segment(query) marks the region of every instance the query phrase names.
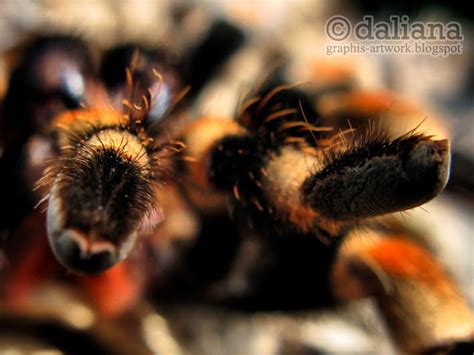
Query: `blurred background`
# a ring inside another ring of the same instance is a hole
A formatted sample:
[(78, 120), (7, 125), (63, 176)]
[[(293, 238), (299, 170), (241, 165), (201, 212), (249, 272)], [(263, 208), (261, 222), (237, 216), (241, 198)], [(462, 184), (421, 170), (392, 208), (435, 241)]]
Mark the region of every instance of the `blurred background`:
[[(472, 8), (464, 1), (415, 1), (405, 4), (394, 1), (230, 1), (183, 1), (45, 0), (41, 1), (0, 0), (0, 99), (4, 95), (16, 53), (22, 44), (39, 35), (57, 34), (78, 36), (90, 44), (96, 57), (104, 50), (127, 42), (163, 49), (179, 58), (205, 34), (216, 20), (225, 20), (236, 26), (246, 37), (243, 45), (204, 88), (190, 111), (232, 117), (243, 96), (267, 70), (265, 59), (270, 53), (277, 53), (286, 59), (285, 79), (290, 82), (311, 82), (314, 87), (326, 85), (331, 80), (352, 80), (358, 87), (374, 90), (389, 90), (409, 99), (439, 121), (451, 138), (453, 154), (451, 179), (446, 190), (439, 198), (407, 214), (406, 224), (428, 236), (438, 257), (459, 282), (463, 292), (474, 306), (474, 159), (474, 27)], [(84, 299), (76, 295), (76, 291), (56, 281), (44, 287), (18, 313), (5, 305), (0, 306), (0, 352), (22, 353), (38, 349), (69, 353), (80, 352), (85, 348), (114, 353), (270, 354), (299, 352), (308, 354), (357, 352), (364, 353), (395, 353), (394, 349), (370, 301), (359, 302), (334, 311), (276, 312), (259, 312), (251, 314), (190, 302), (177, 304), (145, 298), (128, 313), (118, 317), (100, 317)], [(325, 23), (333, 15), (344, 15), (353, 24), (362, 21), (363, 15), (373, 15), (375, 20), (386, 21), (390, 15), (408, 15), (411, 22), (420, 21), (459, 22), (464, 36), (462, 54), (435, 57), (429, 54), (389, 55), (352, 54), (327, 56), (326, 47), (336, 43), (325, 34)], [(8, 258), (0, 251), (0, 268), (8, 267)]]

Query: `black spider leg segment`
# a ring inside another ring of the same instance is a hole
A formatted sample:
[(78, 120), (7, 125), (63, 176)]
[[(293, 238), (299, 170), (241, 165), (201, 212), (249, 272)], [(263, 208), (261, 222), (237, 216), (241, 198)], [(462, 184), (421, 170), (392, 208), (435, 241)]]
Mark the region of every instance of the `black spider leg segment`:
[[(130, 104), (135, 104), (140, 106), (149, 104), (151, 107), (147, 110), (149, 115), (153, 115), (153, 106), (160, 105), (164, 105), (160, 112), (166, 111), (170, 100), (176, 94), (177, 86), (181, 86), (173, 59), (167, 53), (165, 49), (152, 49), (131, 43), (115, 47), (105, 53), (100, 68), (100, 75), (108, 90), (112, 96), (117, 95), (121, 98), (125, 98), (130, 101)], [(159, 101), (166, 95), (166, 102), (162, 103)], [(155, 114), (154, 119), (160, 119), (161, 115)], [(145, 99), (149, 103), (144, 103)]]
[(187, 96), (187, 100), (193, 100), (205, 85), (216, 76), (221, 68), (228, 60), (245, 42), (245, 36), (242, 30), (229, 22), (222, 20), (218, 20), (213, 23), (201, 42), (184, 55), (183, 62), (179, 65), (182, 75), (182, 79), (185, 84), (190, 85), (191, 89)]
[(448, 140), (435, 141), (426, 136), (415, 134), (408, 134), (397, 139), (390, 140), (382, 136), (360, 141), (342, 152), (333, 154), (325, 163), (324, 167), (306, 179), (303, 188), (305, 200), (313, 208), (324, 216), (338, 220), (351, 220), (370, 217), (403, 210), (418, 206), (435, 197), (445, 186), (449, 175), (450, 157)]
[(237, 186), (244, 193), (249, 195), (257, 193), (255, 181), (251, 177), (252, 174), (256, 174), (262, 163), (260, 148), (256, 139), (248, 135), (229, 135), (215, 143), (215, 148), (211, 153), (208, 175), (209, 179), (217, 189), (231, 191)]
[[(56, 257), (65, 266), (77, 272), (90, 274), (101, 272), (121, 261), (127, 256), (134, 243), (144, 218), (150, 215), (156, 206), (153, 193), (154, 163), (151, 159), (152, 148), (145, 146), (145, 142), (126, 127), (114, 126), (106, 126), (90, 132), (83, 132), (83, 138), (78, 134), (71, 137), (71, 143), (56, 163), (52, 165), (44, 179), (46, 183), (50, 181), (51, 186), (49, 194), (47, 224), (49, 242)], [(121, 113), (117, 113), (117, 120)]]
[(112, 92), (127, 83), (127, 76), (126, 69), (130, 67), (135, 55), (138, 55), (136, 66), (133, 73), (137, 82), (142, 82), (142, 80), (150, 80), (144, 76), (152, 74), (148, 71), (155, 65), (158, 65), (166, 61), (163, 54), (159, 51), (155, 51), (132, 43), (114, 47), (105, 53), (100, 68), (100, 75), (107, 88)]

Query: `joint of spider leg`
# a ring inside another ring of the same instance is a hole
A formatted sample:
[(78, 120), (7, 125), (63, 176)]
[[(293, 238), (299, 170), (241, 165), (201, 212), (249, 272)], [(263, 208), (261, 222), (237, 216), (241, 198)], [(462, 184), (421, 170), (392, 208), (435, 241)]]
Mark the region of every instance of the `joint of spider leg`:
[(235, 186), (246, 191), (251, 191), (256, 188), (251, 186), (258, 186), (259, 168), (261, 161), (257, 139), (248, 135), (229, 135), (215, 143), (215, 148), (210, 151), (209, 164), (208, 180), (218, 189), (228, 191), (235, 190)]

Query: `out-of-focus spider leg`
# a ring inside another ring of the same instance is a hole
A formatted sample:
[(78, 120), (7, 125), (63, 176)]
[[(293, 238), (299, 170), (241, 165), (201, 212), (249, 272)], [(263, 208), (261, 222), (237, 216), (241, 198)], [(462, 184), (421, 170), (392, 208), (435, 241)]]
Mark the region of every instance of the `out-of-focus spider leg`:
[(459, 350), (464, 346), (462, 342), (471, 341), (474, 334), (474, 319), (469, 307), (450, 278), (426, 248), (410, 240), (403, 234), (385, 234), (374, 231), (354, 231), (347, 236), (340, 249), (332, 271), (332, 282), (334, 294), (342, 300), (347, 300), (365, 297), (374, 297), (396, 342), (402, 351), (413, 352), (425, 351), (429, 353), (436, 348), (447, 351), (452, 347), (453, 352), (458, 345)]
[(181, 185), (191, 202), (202, 211), (209, 212), (217, 211), (225, 207), (225, 194), (221, 191), (217, 190), (209, 178), (209, 160), (212, 153), (221, 139), (230, 136), (244, 136), (246, 131), (235, 122), (229, 119), (213, 117), (204, 117), (188, 125), (181, 133), (180, 139), (182, 139), (187, 148), (184, 152), (184, 156), (177, 160), (178, 169), (182, 174), (182, 178)]
[(354, 90), (328, 93), (317, 97), (315, 105), (321, 116), (321, 124), (335, 127), (343, 131), (348, 128), (352, 128), (363, 131), (368, 129), (386, 131), (392, 139), (400, 136), (416, 128), (428, 136), (432, 136), (438, 139), (449, 137), (449, 129), (443, 121), (443, 125), (437, 117), (427, 112), (421, 107), (405, 98), (388, 91)]
[(317, 171), (305, 180), (302, 188), (305, 201), (324, 216), (338, 220), (354, 220), (404, 210), (418, 206), (435, 197), (443, 188), (447, 182), (450, 161), (449, 144), (447, 140), (433, 140), (421, 135), (408, 135), (394, 140), (388, 140), (384, 138), (367, 141), (344, 152), (338, 153), (327, 161), (322, 169)]

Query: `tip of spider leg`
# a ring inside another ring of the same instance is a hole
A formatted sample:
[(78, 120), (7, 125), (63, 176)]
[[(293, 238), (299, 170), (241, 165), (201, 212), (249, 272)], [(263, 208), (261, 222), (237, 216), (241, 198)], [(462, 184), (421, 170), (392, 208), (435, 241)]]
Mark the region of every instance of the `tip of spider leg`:
[(423, 140), (418, 143), (411, 151), (405, 164), (405, 170), (408, 177), (411, 182), (420, 186), (419, 194), (423, 194), (428, 198), (436, 196), (445, 186), (448, 180), (450, 163), (450, 150), (448, 140)]
[(57, 258), (63, 265), (69, 269), (82, 274), (96, 274), (102, 272), (116, 264), (119, 260), (118, 254), (116, 248), (112, 243), (105, 241), (90, 241), (83, 234), (71, 229), (67, 229), (62, 232), (60, 237), (53, 242), (52, 248)]

